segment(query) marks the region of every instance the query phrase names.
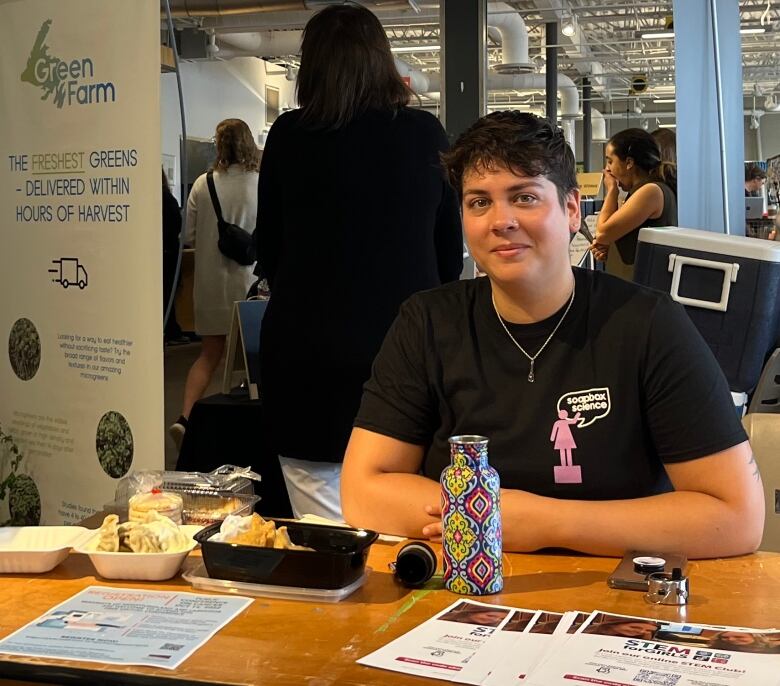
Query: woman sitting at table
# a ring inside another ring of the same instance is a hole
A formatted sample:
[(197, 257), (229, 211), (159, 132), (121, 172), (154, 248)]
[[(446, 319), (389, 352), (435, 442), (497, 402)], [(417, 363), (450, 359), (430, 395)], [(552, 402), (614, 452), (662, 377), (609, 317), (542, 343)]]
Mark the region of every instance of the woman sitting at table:
[[(553, 546), (609, 556), (633, 549), (682, 552), (693, 558), (735, 555), (754, 551), (762, 537), (764, 502), (761, 480), (721, 369), (681, 306), (664, 294), (597, 272), (571, 268), (568, 237), (580, 227), (580, 195), (576, 186), (574, 158), (560, 131), (534, 115), (499, 111), (477, 121), (444, 157), (451, 182), (461, 196), (464, 228), (471, 252), (488, 276), (454, 283), (412, 296), (402, 307), (376, 358), (346, 454), (342, 479), (343, 512), (348, 523), (403, 536), (441, 538), (439, 475), (449, 463), (448, 436), (477, 433), (489, 437), (489, 461), (500, 473), (504, 550), (525, 552)], [(563, 410), (577, 418), (565, 466), (549, 435)]]

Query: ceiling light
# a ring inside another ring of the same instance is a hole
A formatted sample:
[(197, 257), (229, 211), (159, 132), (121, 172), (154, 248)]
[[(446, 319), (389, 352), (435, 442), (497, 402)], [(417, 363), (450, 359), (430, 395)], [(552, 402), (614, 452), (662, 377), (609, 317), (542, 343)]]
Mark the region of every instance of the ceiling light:
[(430, 45), (413, 45), (392, 47), (390, 52), (397, 53), (429, 52), (440, 51), (440, 45), (432, 44)]
[(761, 34), (765, 33), (765, 28), (761, 28), (755, 27), (757, 28), (746, 28), (740, 29), (740, 34), (744, 35)]
[(676, 124), (665, 124), (660, 128), (676, 128)]
[(571, 37), (575, 35), (576, 30), (574, 22), (574, 19), (572, 15), (565, 15), (562, 25), (561, 31), (564, 36)]
[(643, 55), (641, 56), (629, 56), (627, 59), (628, 62), (641, 62), (663, 60), (674, 60), (676, 56), (670, 55)]
[(653, 100), (653, 103), (658, 104), (668, 104), (675, 103), (677, 99), (673, 98), (665, 98), (663, 99), (657, 99)]
[(673, 31), (666, 31), (662, 32), (646, 33), (641, 34), (641, 38), (649, 40), (657, 39), (661, 39), (674, 38), (675, 35)]

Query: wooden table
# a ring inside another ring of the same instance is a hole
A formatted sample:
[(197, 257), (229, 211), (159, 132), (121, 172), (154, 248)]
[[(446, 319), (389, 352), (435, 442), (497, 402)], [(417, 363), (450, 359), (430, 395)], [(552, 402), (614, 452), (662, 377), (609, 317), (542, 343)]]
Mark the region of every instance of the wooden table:
[[(432, 587), (412, 592), (397, 585), (387, 567), (401, 544), (374, 544), (368, 561), (373, 570), (364, 588), (335, 605), (256, 598), (248, 608), (174, 671), (0, 655), (0, 681), (17, 678), (21, 682), (111, 684), (274, 684), (320, 686), (335, 684), (422, 684), (424, 679), (359, 666), (354, 661), (407, 631), (458, 599), (434, 580)], [(505, 555), (505, 591), (485, 601), (547, 611), (599, 610), (671, 620), (738, 625), (762, 628), (780, 625), (780, 554), (762, 553), (746, 557), (690, 563), (692, 597), (686, 609), (647, 605), (639, 592), (609, 590), (605, 580), (617, 563), (614, 559), (560, 555)], [(0, 638), (7, 635), (91, 584), (184, 591), (192, 588), (180, 578), (155, 584), (98, 580), (87, 557), (74, 554), (52, 572), (37, 576), (0, 576)], [(187, 563), (198, 563), (194, 553)]]

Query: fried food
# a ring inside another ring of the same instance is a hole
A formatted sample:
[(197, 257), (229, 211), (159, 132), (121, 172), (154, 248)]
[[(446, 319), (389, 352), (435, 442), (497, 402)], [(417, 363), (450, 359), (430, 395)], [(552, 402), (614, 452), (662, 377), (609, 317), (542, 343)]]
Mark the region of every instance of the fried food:
[(237, 517), (231, 516), (226, 519), (221, 530), (223, 542), (244, 545), (279, 549), (302, 550), (312, 551), (314, 549), (293, 544), (291, 540), (286, 526), (276, 528), (274, 521), (266, 521), (259, 515), (255, 513), (248, 517)]

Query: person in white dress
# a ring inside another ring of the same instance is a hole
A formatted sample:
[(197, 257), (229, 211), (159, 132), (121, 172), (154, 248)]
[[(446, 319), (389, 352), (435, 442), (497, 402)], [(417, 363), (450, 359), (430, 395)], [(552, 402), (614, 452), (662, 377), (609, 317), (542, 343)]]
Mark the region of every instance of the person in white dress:
[[(226, 338), (231, 322), (232, 308), (235, 301), (244, 299), (253, 279), (253, 265), (243, 266), (222, 254), (218, 247), (218, 232), (217, 219), (207, 184), (207, 174), (202, 174), (194, 183), (188, 199), (185, 235), (185, 242), (195, 245), (194, 294), (195, 329), (202, 339), (200, 355), (189, 370), (185, 385), (182, 415), (170, 428), (170, 433), (178, 447), (181, 443), (191, 409), (197, 400), (202, 397), (224, 353)], [(260, 154), (248, 125), (242, 119), (225, 119), (217, 125), (215, 136), (217, 158), (213, 167), (214, 183), (225, 221), (243, 228), (251, 234), (256, 224), (258, 175)]]

